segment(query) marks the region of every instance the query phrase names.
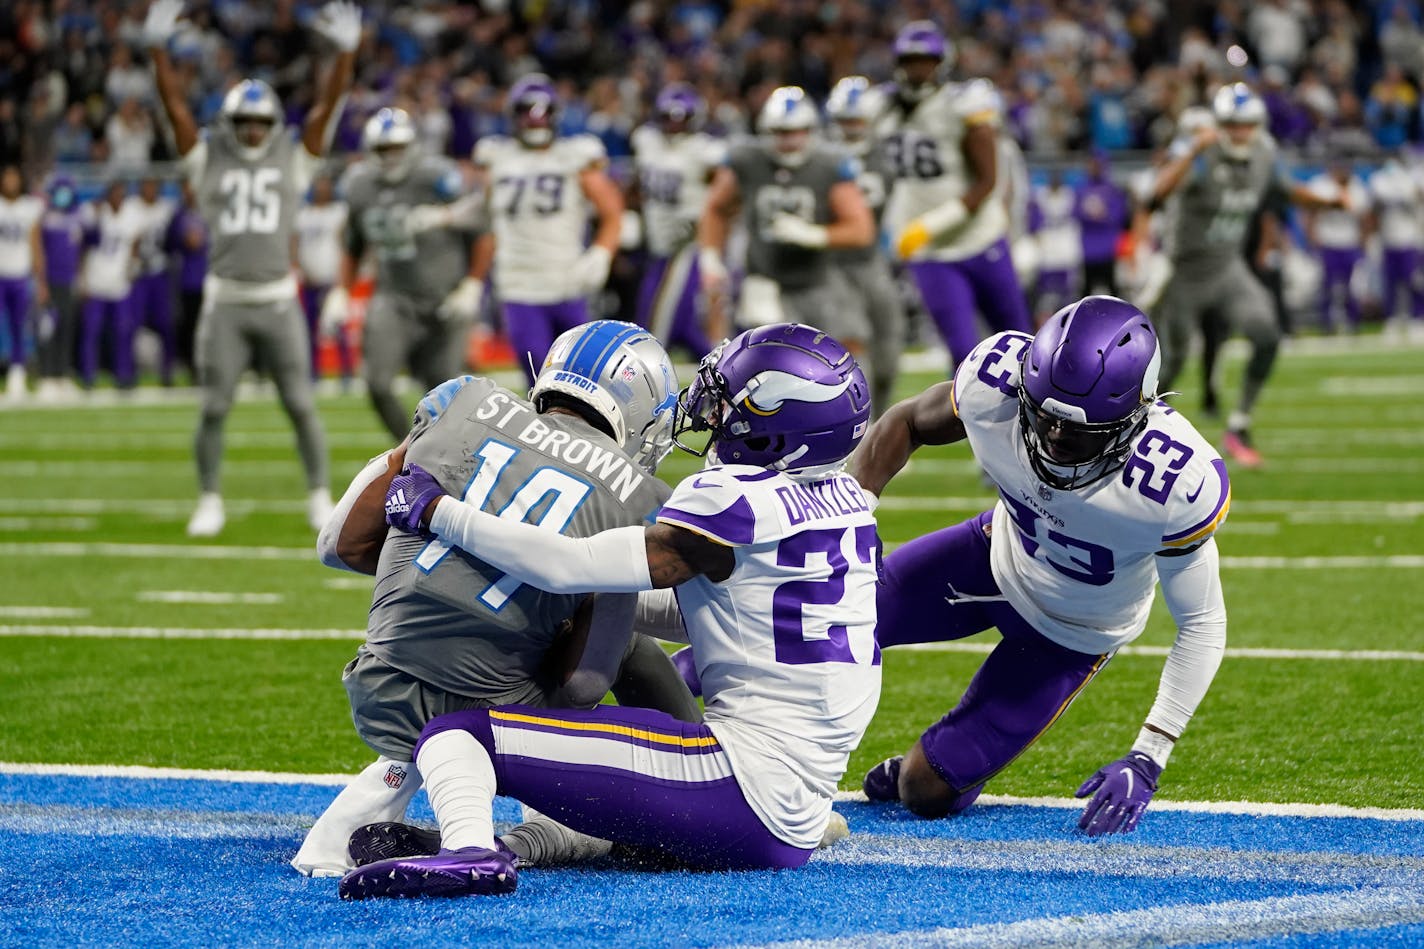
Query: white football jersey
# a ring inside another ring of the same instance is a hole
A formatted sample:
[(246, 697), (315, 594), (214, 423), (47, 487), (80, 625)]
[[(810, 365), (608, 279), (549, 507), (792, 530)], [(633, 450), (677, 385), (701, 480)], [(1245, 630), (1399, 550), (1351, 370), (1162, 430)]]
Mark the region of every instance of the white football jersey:
[(1020, 432), (1018, 387), (1022, 357), (1032, 338), (1024, 333), (1004, 332), (983, 340), (954, 373), (953, 398), (976, 458), (1001, 495), (993, 514), (991, 564), (993, 574), (1007, 602), (1045, 636), (1064, 647), (1088, 654), (1109, 653), (1140, 635), (1146, 624), (1157, 582), (1157, 552), (1188, 548), (1209, 538), (1226, 517), (1231, 502), (1226, 466), (1216, 451), (1181, 414), (1158, 401), (1123, 468), (1079, 490), (1059, 490), (1044, 484), (1034, 473)]
[(1035, 235), (1039, 250), (1041, 270), (1076, 270), (1082, 263), (1082, 244), (1079, 224), (1074, 212), (1076, 196), (1073, 190), (1065, 185), (1056, 187), (1042, 186), (1034, 189), (1033, 201), (1039, 215), (1039, 225)]
[(765, 468), (726, 464), (705, 469), (681, 482), (657, 516), (658, 521), (688, 529), (735, 549), (735, 567), (729, 578), (717, 584), (703, 576), (679, 585), (675, 590), (703, 686), (705, 721), (725, 749), (744, 795), (767, 827), (788, 844), (815, 848), (827, 823), (838, 782), (875, 711), (881, 687), (880, 657), (874, 634), (880, 546), (874, 516), (858, 483), (843, 471), (805, 484)]
[(1379, 169), (1369, 178), (1369, 189), (1378, 217), (1380, 238), (1384, 247), (1390, 249), (1418, 248), (1424, 241), (1424, 231), (1421, 227), (1421, 193), (1419, 184), (1407, 169), (1391, 161)]
[(571, 279), (571, 267), (586, 248), (585, 234), (592, 210), (579, 181), (583, 170), (604, 165), (608, 157), (601, 141), (589, 134), (557, 138), (545, 149), (528, 148), (513, 138), (495, 135), (480, 139), (474, 151), (474, 163), (487, 171), (487, 204), (496, 244), (493, 280), (499, 296), (505, 301), (536, 304), (551, 303), (576, 298), (579, 294)]
[(166, 242), (167, 232), (177, 208), (176, 204), (169, 199), (161, 198), (150, 204), (136, 194), (125, 199), (124, 205), (132, 207), (133, 214), (142, 221), (138, 241), (138, 261), (139, 273), (146, 275), (166, 272), (168, 265)]
[(97, 230), (97, 240), (85, 253), (82, 274), (84, 293), (89, 296), (107, 300), (119, 300), (129, 295), (136, 266), (134, 248), (142, 233), (146, 222), (146, 215), (126, 199), (116, 211), (106, 201), (85, 205), (82, 212), (86, 230)]
[(704, 206), (711, 174), (726, 159), (727, 143), (704, 133), (693, 133), (669, 136), (654, 126), (644, 125), (633, 131), (632, 142), (642, 201), (642, 216), (648, 251), (656, 257), (670, 257), (691, 241)]
[(1324, 248), (1357, 250), (1363, 247), (1362, 217), (1369, 212), (1371, 195), (1359, 178), (1353, 175), (1343, 188), (1329, 174), (1320, 174), (1311, 180), (1308, 187), (1312, 193), (1323, 199), (1332, 199), (1344, 192), (1350, 204), (1349, 209), (1322, 209), (1315, 212), (1316, 216), (1314, 235), (1317, 245)]
[[(997, 130), (1001, 123), (1001, 101), (993, 85), (984, 79), (960, 83), (948, 83), (906, 112), (893, 103), (876, 125), (876, 137), (896, 178), (883, 220), (888, 234), (897, 235), (913, 218), (951, 199), (962, 197), (970, 188), (969, 172), (963, 153), (963, 139), (969, 128), (986, 123)], [(977, 255), (1008, 234), (1009, 216), (1002, 200), (986, 199), (964, 224), (933, 240), (916, 259), (959, 260)]]
[(45, 209), (44, 201), (30, 195), (22, 195), (13, 200), (0, 197), (0, 278), (17, 279), (30, 276), (33, 268), (33, 260), (31, 242), (34, 230)]
[(348, 207), (344, 202), (332, 201), (324, 205), (305, 204), (297, 213), (295, 224), (297, 235), (297, 263), (304, 282), (313, 286), (334, 286), (339, 280), (343, 251), (343, 238), (348, 216)]

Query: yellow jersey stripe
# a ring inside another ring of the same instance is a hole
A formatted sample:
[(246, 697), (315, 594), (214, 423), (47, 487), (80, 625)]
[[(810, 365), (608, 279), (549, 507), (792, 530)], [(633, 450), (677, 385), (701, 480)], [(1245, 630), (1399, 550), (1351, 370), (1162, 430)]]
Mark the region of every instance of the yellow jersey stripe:
[(714, 736), (705, 736), (691, 738), (662, 734), (615, 723), (573, 721), (554, 718), (547, 718), (525, 714), (490, 710), (489, 715), (492, 720), (525, 723), (595, 733), (630, 737), (662, 744), (684, 747), (708, 747), (718, 745)]

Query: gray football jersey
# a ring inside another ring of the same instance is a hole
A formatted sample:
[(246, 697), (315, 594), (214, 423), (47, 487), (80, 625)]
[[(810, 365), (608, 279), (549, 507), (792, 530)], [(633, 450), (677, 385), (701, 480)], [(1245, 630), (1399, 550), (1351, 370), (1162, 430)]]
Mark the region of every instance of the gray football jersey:
[(856, 162), (842, 152), (817, 144), (800, 166), (784, 167), (775, 161), (770, 147), (758, 141), (744, 141), (730, 148), (727, 162), (736, 176), (742, 197), (743, 215), (748, 234), (747, 273), (772, 279), (785, 290), (799, 290), (824, 282), (831, 259), (826, 251), (771, 241), (765, 230), (778, 213), (790, 213), (815, 223), (826, 224), (832, 219), (828, 196), (833, 184), (856, 180)]
[[(884, 150), (871, 146), (862, 154), (857, 154), (856, 181), (875, 219), (877, 236), (880, 232), (881, 222), (890, 188), (894, 181), (894, 174)], [(838, 264), (870, 261), (881, 255), (882, 251), (877, 241), (865, 247), (841, 249), (831, 251), (833, 259)]]
[(462, 185), (458, 170), (446, 159), (423, 155), (403, 179), (393, 184), (384, 180), (371, 162), (360, 162), (350, 170), (341, 188), (349, 207), (346, 240), (347, 249), (358, 258), (370, 247), (378, 263), (377, 290), (407, 297), (423, 307), (438, 305), (469, 271), (469, 233), (451, 228), (437, 228), (412, 236), (405, 229), (405, 217), (410, 208), (422, 205), (446, 204), (459, 197)]
[(229, 134), (209, 134), (205, 137), (207, 153), (200, 179), (195, 184), (200, 211), (210, 230), (208, 271), (218, 277), (255, 283), (266, 283), (284, 279), (290, 274), (293, 225), (306, 186), (303, 177), (295, 172), (295, 152), (303, 145), (284, 131), (276, 135), (269, 150), (257, 161), (243, 157)]
[[(417, 410), (407, 460), (430, 471), (447, 491), (499, 516), (517, 518), (582, 538), (611, 528), (649, 523), (670, 492), (665, 483), (639, 469), (613, 441), (577, 416), (536, 413), (530, 403), (485, 378), (463, 377), (433, 389)], [(549, 593), (517, 582), (467, 553), (429, 538), (392, 531), (382, 548), (368, 623), (368, 648), (386, 663), (445, 691), (494, 700), (524, 687), (536, 675), (561, 622), (572, 616), (583, 596)]]
[(1248, 228), (1255, 213), (1277, 190), (1287, 190), (1290, 186), (1278, 163), (1276, 149), (1269, 139), (1259, 136), (1248, 159), (1241, 161), (1229, 158), (1219, 145), (1210, 147), (1196, 159), (1186, 181), (1168, 203), (1169, 225), (1167, 236), (1167, 252), (1178, 269), (1211, 270), (1241, 255)]

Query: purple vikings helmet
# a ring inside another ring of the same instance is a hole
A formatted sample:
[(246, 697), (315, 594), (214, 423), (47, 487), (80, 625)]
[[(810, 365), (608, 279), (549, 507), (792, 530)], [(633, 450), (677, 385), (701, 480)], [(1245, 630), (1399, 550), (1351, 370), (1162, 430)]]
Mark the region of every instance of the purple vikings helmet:
[(1089, 296), (1058, 311), (1041, 328), (1024, 354), (1019, 385), (1021, 434), (1035, 473), (1049, 486), (1070, 491), (1085, 487), (1118, 470), (1124, 463), (1137, 436), (1146, 425), (1148, 411), (1156, 399), (1161, 356), (1156, 333), (1145, 315), (1133, 305), (1112, 296)]
[(706, 107), (702, 98), (690, 84), (678, 82), (669, 85), (657, 94), (654, 104), (654, 116), (659, 128), (666, 134), (673, 135), (694, 131), (700, 126), (705, 115)]
[(760, 466), (803, 476), (819, 474), (839, 467), (859, 443), (869, 425), (870, 391), (858, 363), (837, 340), (817, 329), (803, 324), (775, 324), (751, 329), (724, 343), (703, 359), (694, 382), (679, 397), (675, 437), (686, 432), (711, 431), (710, 440), (702, 451), (677, 442), (694, 455), (710, 455), (716, 463)]
[[(953, 47), (937, 26), (929, 20), (918, 20), (907, 23), (897, 32), (893, 44), (893, 51), (897, 64), (894, 74), (898, 96), (906, 102), (915, 103), (927, 97), (946, 81), (953, 62)], [(907, 60), (932, 60), (937, 62), (932, 71), (923, 77), (912, 77)]]
[(514, 136), (526, 146), (541, 148), (551, 143), (555, 136), (559, 104), (557, 92), (549, 77), (541, 73), (532, 73), (518, 79), (509, 90), (507, 101)]

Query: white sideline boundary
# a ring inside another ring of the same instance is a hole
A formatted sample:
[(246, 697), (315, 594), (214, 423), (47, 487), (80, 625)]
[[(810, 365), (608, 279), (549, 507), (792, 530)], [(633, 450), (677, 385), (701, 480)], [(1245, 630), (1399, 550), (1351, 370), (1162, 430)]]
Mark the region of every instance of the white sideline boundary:
[[(1371, 661), (1424, 661), (1424, 652), (1406, 651), (1312, 649), (1298, 649), (1247, 647), (1227, 647), (1224, 654), (1227, 659), (1313, 660)], [(960, 642), (950, 641), (907, 644), (888, 648), (909, 651), (988, 654), (998, 642)], [(1117, 650), (1117, 655), (1132, 656), (1165, 657), (1170, 653), (1170, 647), (1144, 645), (1138, 646), (1128, 645)]]
[[(305, 773), (216, 769), (190, 769), (128, 765), (86, 765), (7, 762), (0, 761), (0, 774), (94, 778), (122, 778), (146, 780), (198, 780), (257, 784), (346, 786), (356, 775), (326, 773)], [(1357, 808), (1339, 804), (1231, 802), (1176, 802), (1157, 799), (1152, 804), (1153, 811), (1175, 811), (1253, 816), (1317, 818), (1352, 818), (1394, 821), (1424, 821), (1424, 809)], [(1073, 798), (982, 795), (975, 806), (1027, 806), (1066, 809), (1081, 809), (1083, 801)], [(841, 791), (836, 794), (837, 802), (866, 802), (866, 796), (860, 791)]]

